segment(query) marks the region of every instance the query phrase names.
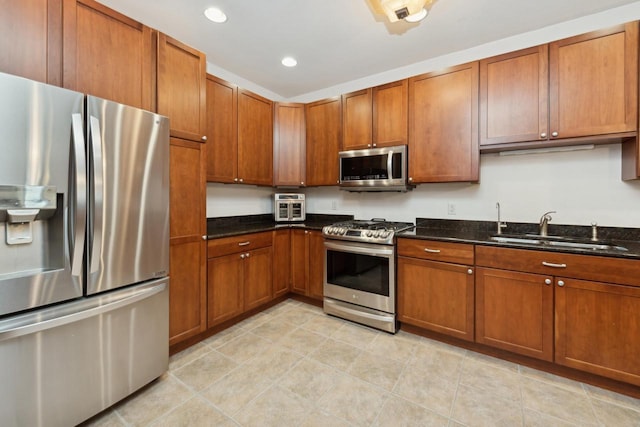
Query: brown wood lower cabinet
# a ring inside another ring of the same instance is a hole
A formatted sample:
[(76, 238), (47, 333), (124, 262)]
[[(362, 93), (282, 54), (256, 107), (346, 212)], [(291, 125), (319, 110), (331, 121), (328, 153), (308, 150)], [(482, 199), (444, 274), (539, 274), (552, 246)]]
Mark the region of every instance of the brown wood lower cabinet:
[(566, 278), (556, 278), (555, 297), (556, 334), (555, 339), (555, 363), (567, 366), (640, 386), (640, 287), (623, 286)]
[(211, 240), (208, 243), (208, 265), (207, 324), (209, 328), (223, 322), (270, 301), (273, 295), (272, 278), (272, 232), (264, 232)]
[(547, 361), (553, 361), (553, 295), (552, 276), (486, 268), (476, 268), (476, 341), (484, 344)]
[(291, 267), (292, 260), (291, 255), (292, 251), (291, 244), (291, 230), (287, 228), (274, 231), (273, 234), (273, 297), (276, 298), (285, 295), (290, 291), (292, 270)]
[(324, 240), (321, 231), (311, 230), (304, 230), (294, 229), (291, 233), (291, 250), (292, 292), (318, 299), (323, 299), (324, 267)]
[(398, 239), (397, 287), (398, 291), (398, 317), (400, 321), (430, 330), (470, 341), (474, 340), (474, 278), (472, 266), (441, 261), (473, 262), (473, 245), (466, 245), (407, 239)]

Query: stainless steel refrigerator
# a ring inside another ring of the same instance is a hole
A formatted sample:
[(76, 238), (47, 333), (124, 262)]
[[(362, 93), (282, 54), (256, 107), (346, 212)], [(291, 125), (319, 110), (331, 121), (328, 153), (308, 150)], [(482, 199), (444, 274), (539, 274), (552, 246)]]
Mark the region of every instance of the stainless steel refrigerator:
[(161, 375), (168, 368), (169, 206), (169, 121), (164, 116), (0, 72), (0, 426), (70, 426), (86, 420)]

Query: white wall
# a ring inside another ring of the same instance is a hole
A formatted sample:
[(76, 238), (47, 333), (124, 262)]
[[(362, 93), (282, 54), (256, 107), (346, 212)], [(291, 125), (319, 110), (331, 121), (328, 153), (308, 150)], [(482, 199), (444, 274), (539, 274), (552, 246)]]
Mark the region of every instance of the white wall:
[[(624, 182), (620, 180), (620, 143), (584, 150), (504, 156), (493, 154), (481, 154), (480, 184), (459, 183), (423, 184), (408, 193), (353, 193), (341, 191), (336, 187), (309, 188), (302, 190), (307, 196), (307, 211), (311, 213), (349, 214), (361, 219), (377, 217), (400, 221), (415, 221), (415, 217), (458, 219), (496, 220), (495, 202), (500, 202), (504, 221), (536, 222), (544, 211), (556, 210), (552, 223), (587, 225), (594, 221), (603, 226), (640, 227), (640, 181)], [(208, 184), (207, 216), (211, 217), (266, 213), (272, 213), (271, 197), (275, 189), (234, 185)], [(456, 215), (448, 215), (448, 204), (454, 204)]]
[[(614, 144), (583, 151), (529, 154), (517, 156), (481, 155), (480, 184), (450, 183), (421, 185), (410, 193), (349, 193), (340, 191), (335, 187), (306, 189), (308, 212), (353, 214), (357, 218), (384, 217), (390, 220), (414, 221), (416, 217), (492, 220), (496, 217), (495, 202), (501, 202), (503, 220), (536, 223), (543, 211), (556, 210), (553, 222), (559, 224), (589, 224), (594, 221), (603, 226), (617, 226), (640, 227), (640, 182), (621, 182), (620, 177), (620, 144)], [(640, 1), (629, 5), (488, 44), (331, 88), (301, 97), (295, 101), (306, 102), (388, 82), (440, 68), (547, 42), (640, 18)], [(272, 213), (271, 197), (275, 189), (236, 185), (207, 184), (207, 216), (212, 217)], [(455, 204), (456, 215), (447, 215), (448, 203)], [(257, 93), (261, 93), (259, 86), (254, 88)], [(335, 201), (336, 209), (331, 209)]]

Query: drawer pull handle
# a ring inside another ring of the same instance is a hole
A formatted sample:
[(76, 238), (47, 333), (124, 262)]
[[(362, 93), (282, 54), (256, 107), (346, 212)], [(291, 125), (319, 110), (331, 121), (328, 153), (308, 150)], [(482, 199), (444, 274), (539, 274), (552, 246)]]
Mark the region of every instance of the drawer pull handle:
[(562, 264), (552, 263), (551, 263), (544, 261), (542, 263), (543, 267), (544, 266), (556, 268), (566, 268), (567, 266), (567, 265), (563, 263)]
[(424, 248), (424, 251), (428, 253), (440, 253), (441, 251), (442, 250), (436, 249), (434, 249)]
[(248, 241), (244, 242), (238, 243), (238, 246), (246, 246), (250, 244), (250, 241)]
[(564, 281), (560, 280), (559, 279), (557, 283), (559, 287), (564, 287), (565, 283)]

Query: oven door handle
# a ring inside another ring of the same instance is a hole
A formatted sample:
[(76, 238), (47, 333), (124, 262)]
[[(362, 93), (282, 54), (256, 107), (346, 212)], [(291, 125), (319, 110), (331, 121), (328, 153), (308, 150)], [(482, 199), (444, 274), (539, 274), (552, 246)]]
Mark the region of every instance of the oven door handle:
[(380, 244), (380, 248), (365, 247), (361, 247), (330, 242), (325, 241), (324, 245), (325, 248), (343, 252), (355, 253), (358, 254), (382, 257), (386, 257), (393, 256), (394, 251), (392, 247), (388, 247)]

